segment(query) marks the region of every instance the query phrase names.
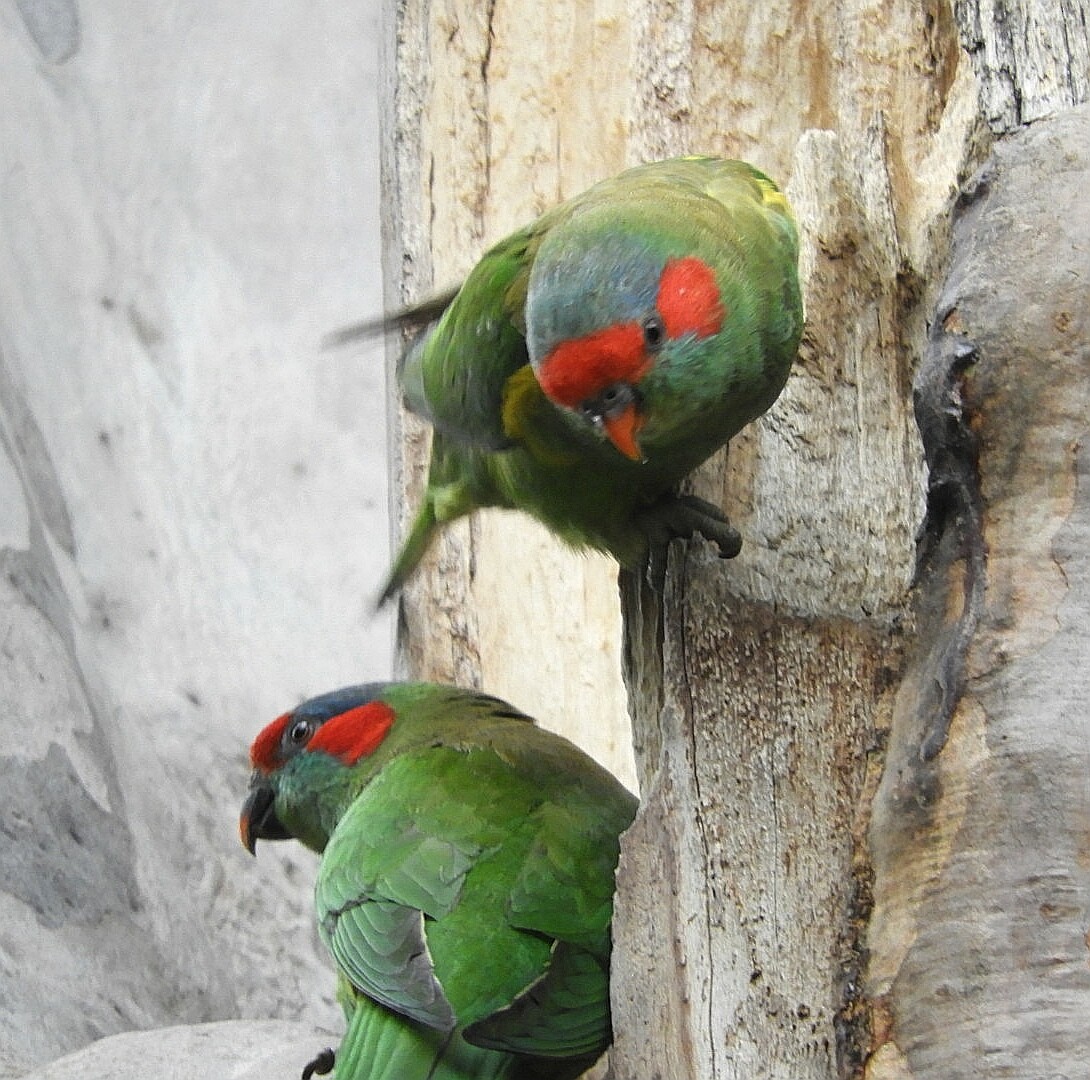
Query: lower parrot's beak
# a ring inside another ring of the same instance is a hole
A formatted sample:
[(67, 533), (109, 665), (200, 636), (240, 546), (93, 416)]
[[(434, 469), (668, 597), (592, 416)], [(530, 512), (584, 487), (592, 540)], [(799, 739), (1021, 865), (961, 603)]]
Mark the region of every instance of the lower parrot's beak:
[(636, 437), (643, 423), (643, 418), (640, 414), (635, 403), (630, 403), (620, 411), (603, 417), (602, 425), (608, 437), (616, 448), (629, 459), (639, 462), (645, 460)]
[(291, 839), (291, 835), (285, 828), (276, 815), (274, 805), (275, 793), (269, 785), (256, 778), (251, 785), (251, 790), (242, 808), (239, 824), (240, 839), (244, 847), (252, 854), (256, 854), (256, 840), (278, 840)]

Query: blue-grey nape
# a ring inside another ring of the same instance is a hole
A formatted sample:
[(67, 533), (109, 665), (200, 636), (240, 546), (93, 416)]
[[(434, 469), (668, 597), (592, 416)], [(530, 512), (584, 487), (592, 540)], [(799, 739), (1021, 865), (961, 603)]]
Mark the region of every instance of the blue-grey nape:
[(325, 721), (346, 711), (366, 704), (380, 697), (391, 684), (387, 681), (359, 684), (334, 690), (307, 700), (293, 710), (293, 715), (302, 718), (311, 718), (321, 721)]

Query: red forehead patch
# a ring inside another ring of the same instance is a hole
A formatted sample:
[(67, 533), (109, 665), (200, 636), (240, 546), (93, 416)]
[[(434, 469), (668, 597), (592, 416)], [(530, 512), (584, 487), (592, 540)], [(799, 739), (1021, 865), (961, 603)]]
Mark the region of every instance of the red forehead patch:
[(650, 366), (650, 359), (645, 355), (643, 331), (637, 323), (631, 322), (608, 327), (582, 337), (562, 342), (546, 356), (536, 375), (548, 398), (570, 408), (576, 408), (616, 382), (636, 382)]
[(667, 337), (673, 339), (692, 332), (699, 338), (707, 337), (719, 332), (726, 314), (713, 271), (706, 263), (695, 257), (669, 260), (661, 275), (656, 305), (665, 327)]
[(280, 765), (279, 750), (284, 730), (292, 714), (286, 712), (268, 724), (256, 737), (250, 749), (250, 761), (254, 768), (266, 773), (274, 771)]
[(321, 725), (308, 744), (308, 751), (323, 751), (339, 759), (347, 765), (353, 765), (363, 756), (373, 753), (382, 742), (395, 719), (395, 711), (383, 702), (373, 701), (348, 710), (330, 719)]

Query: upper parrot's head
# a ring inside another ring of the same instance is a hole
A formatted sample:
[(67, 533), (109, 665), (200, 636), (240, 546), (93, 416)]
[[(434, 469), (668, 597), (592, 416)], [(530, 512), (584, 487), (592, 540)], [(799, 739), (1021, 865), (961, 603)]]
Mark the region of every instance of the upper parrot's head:
[(345, 688), (310, 699), (269, 723), (259, 734), (249, 750), (253, 771), (249, 793), (241, 813), (239, 826), (242, 843), (253, 854), (258, 840), (297, 839), (315, 850), (322, 850), (359, 782), (352, 767), (375, 752), (384, 741), (396, 718), (395, 710), (381, 698), (390, 684), (376, 683)]
[(654, 372), (668, 369), (684, 356), (712, 347), (728, 316), (715, 269), (694, 247), (690, 228), (671, 229), (661, 214), (648, 214), (637, 204), (592, 208), (553, 228), (543, 239), (530, 272), (526, 313), (528, 351), (540, 385), (547, 397), (604, 433), (619, 451), (632, 460), (642, 460), (640, 432), (653, 417), (655, 403), (646, 391)]

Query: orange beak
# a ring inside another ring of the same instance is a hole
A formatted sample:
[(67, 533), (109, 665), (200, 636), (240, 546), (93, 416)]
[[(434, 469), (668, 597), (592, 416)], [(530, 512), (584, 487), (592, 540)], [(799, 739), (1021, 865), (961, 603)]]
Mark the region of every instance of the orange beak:
[(637, 410), (637, 406), (633, 403), (614, 415), (605, 417), (602, 422), (607, 436), (619, 451), (633, 461), (640, 462), (644, 460), (643, 454), (637, 441), (636, 436), (643, 424), (643, 418)]

